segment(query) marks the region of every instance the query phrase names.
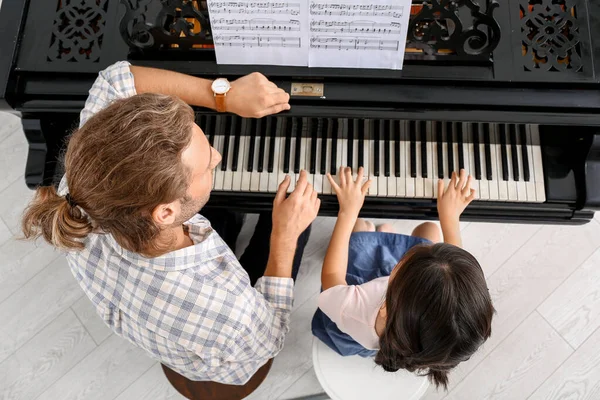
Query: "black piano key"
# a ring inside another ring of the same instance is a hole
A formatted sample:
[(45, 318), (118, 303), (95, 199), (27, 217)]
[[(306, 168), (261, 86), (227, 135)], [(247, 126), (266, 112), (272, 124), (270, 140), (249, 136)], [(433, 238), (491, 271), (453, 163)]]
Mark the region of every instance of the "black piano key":
[(276, 141), (278, 118), (268, 117), (267, 120), (267, 126), (269, 130), (269, 150), (267, 172), (272, 173), (274, 169), (274, 163), (275, 145)]
[(390, 125), (392, 132), (392, 136), (394, 139), (394, 171), (396, 177), (401, 177), (401, 170), (400, 166), (401, 158), (400, 150), (401, 146), (400, 141), (401, 143), (401, 138), (400, 121), (392, 120)]
[(252, 173), (254, 166), (254, 155), (256, 143), (257, 131), (257, 119), (252, 119), (250, 123), (250, 141), (248, 150), (248, 154), (247, 171)]
[(196, 114), (197, 116), (196, 121), (197, 125), (201, 128), (206, 136), (208, 136), (209, 132), (205, 131), (206, 117), (208, 116), (204, 114)]
[(317, 142), (318, 138), (317, 135), (318, 127), (318, 123), (319, 123), (317, 118), (309, 118), (309, 124), (310, 142), (311, 144), (309, 149), (310, 151), (310, 157), (309, 174), (316, 174), (316, 160)]
[(526, 129), (525, 125), (520, 124), (519, 127), (520, 138), (522, 155), (523, 169), (524, 181), (529, 182), (530, 180), (530, 173), (528, 156), (527, 145), (527, 140)]
[(443, 136), (442, 123), (438, 121), (435, 124), (435, 128), (437, 147), (437, 158), (438, 176), (439, 180), (444, 178), (443, 157)]
[(505, 124), (500, 124), (500, 138), (501, 150), (502, 172), (503, 175), (502, 178), (505, 182), (509, 180), (508, 165), (507, 147), (506, 133)]
[(331, 151), (332, 149), (330, 164), (330, 174), (335, 175), (340, 165), (337, 165), (337, 146), (339, 122), (341, 122), (337, 119), (331, 119), (331, 132), (332, 144)]
[(463, 131), (462, 122), (461, 124), (460, 122), (456, 124), (456, 128), (458, 145), (458, 159), (459, 171), (465, 168), (464, 159), (464, 150), (463, 145), (464, 147)]
[(260, 134), (259, 151), (258, 161), (257, 166), (257, 172), (263, 172), (264, 166), (264, 161), (266, 149), (266, 138), (267, 140), (266, 132), (267, 134), (265, 123), (266, 121), (262, 119), (257, 119), (257, 129)]
[(380, 175), (380, 154), (379, 150), (380, 146), (381, 132), (380, 128), (383, 122), (384, 121), (378, 120), (374, 120), (373, 123), (373, 155), (373, 175), (377, 177)]
[(416, 154), (416, 122), (411, 120), (409, 125), (410, 147), (410, 163), (411, 167), (410, 172), (410, 176), (415, 179), (417, 175)]
[(296, 123), (295, 118), (286, 118), (283, 122), (286, 126), (285, 132), (286, 132), (285, 142), (284, 159), (283, 167), (284, 173), (288, 174), (290, 169), (290, 162), (291, 148), (292, 136), (295, 135)]
[(420, 135), (421, 147), (420, 152), (421, 150), (421, 164), (422, 178), (428, 178), (427, 163), (427, 121), (420, 121)]
[(363, 120), (358, 122), (358, 158), (357, 163), (358, 161), (357, 169), (361, 167), (364, 167), (364, 143), (365, 129), (365, 124), (370, 123), (366, 120)]
[(391, 155), (390, 151), (391, 137), (391, 130), (392, 121), (386, 120), (381, 122), (381, 126), (383, 130), (384, 134), (384, 176), (389, 177), (390, 175), (390, 159)]
[(446, 122), (446, 132), (447, 152), (448, 172), (450, 176), (455, 171), (454, 166), (453, 139), (454, 141), (453, 135), (453, 131), (454, 131), (452, 122)]
[(475, 180), (481, 180), (482, 175), (481, 168), (481, 156), (479, 148), (480, 141), (479, 136), (479, 123), (472, 123), (473, 141), (474, 156), (475, 172)]
[(230, 141), (233, 136), (233, 131), (235, 130), (234, 125), (236, 120), (236, 116), (226, 116), (227, 120), (229, 120), (228, 127), (229, 129), (225, 132), (224, 139), (224, 146), (221, 153), (222, 157), (221, 166), (221, 171), (226, 171), (228, 162), (229, 152), (229, 147)]
[(295, 134), (296, 139), (294, 167), (294, 173), (298, 174), (300, 173), (301, 153), (301, 149), (302, 139), (304, 124), (304, 118), (298, 118), (297, 122), (297, 126)]
[(352, 119), (348, 119), (347, 146), (347, 166), (351, 168), (352, 170), (353, 152), (353, 141), (355, 133), (354, 128), (354, 122), (356, 122)]
[(324, 120), (319, 126), (319, 132), (322, 136), (321, 147), (320, 170), (320, 175), (325, 175), (327, 171), (327, 165), (326, 161), (327, 151), (327, 146), (328, 138), (331, 138), (330, 133), (332, 121), (330, 118)]
[(517, 142), (516, 125), (512, 124), (510, 126), (510, 139), (511, 153), (513, 176), (514, 181), (519, 181), (519, 172), (517, 148)]
[[(240, 145), (241, 139), (245, 131), (247, 121), (246, 119), (242, 120), (241, 124), (237, 122), (238, 117), (234, 117), (236, 129), (234, 129), (234, 145), (232, 157), (232, 171), (235, 172), (238, 170), (238, 165), (240, 158), (239, 149), (240, 151)], [(241, 125), (240, 129), (236, 128)]]
[(489, 124), (485, 123), (484, 126), (484, 142), (485, 154), (486, 176), (487, 181), (493, 179), (492, 171), (491, 156), (491, 147), (490, 128)]

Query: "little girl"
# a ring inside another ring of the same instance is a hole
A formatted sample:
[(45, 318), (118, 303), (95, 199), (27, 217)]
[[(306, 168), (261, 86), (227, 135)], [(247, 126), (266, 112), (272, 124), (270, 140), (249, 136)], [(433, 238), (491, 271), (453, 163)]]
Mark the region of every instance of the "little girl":
[(403, 368), (411, 372), (417, 371), (426, 375), (437, 386), (447, 387), (447, 373), (462, 361), (467, 360), (490, 335), (492, 318), (494, 311), (482, 269), (474, 257), (461, 248), (459, 216), (476, 195), (471, 187), (472, 178), (462, 169), (459, 177), (454, 172), (446, 190), (441, 179), (438, 183), (438, 210), (444, 241), (440, 244), (440, 232), (436, 225), (430, 222), (419, 225), (410, 236), (393, 233), (390, 225), (384, 225), (376, 229), (373, 224), (357, 218), (371, 181), (363, 182), (363, 169), (359, 170), (355, 181), (349, 168), (340, 168), (339, 185), (328, 175), (329, 180), (337, 195), (340, 206), (338, 217), (323, 266), (322, 275), (322, 292), (319, 297), (319, 307), (312, 321), (312, 333), (341, 355), (374, 356), (376, 364), (391, 372)]

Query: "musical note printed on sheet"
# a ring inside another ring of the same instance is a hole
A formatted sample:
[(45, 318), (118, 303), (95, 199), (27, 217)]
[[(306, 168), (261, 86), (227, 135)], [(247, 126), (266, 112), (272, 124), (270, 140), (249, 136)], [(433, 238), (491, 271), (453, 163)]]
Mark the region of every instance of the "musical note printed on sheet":
[(290, 0), (294, 2), (270, 2), (209, 0), (208, 4), (218, 64), (259, 64), (346, 68), (375, 68), (402, 69), (409, 18), (411, 0), (378, 0), (374, 3), (361, 0)]
[(378, 0), (374, 1), (354, 0), (337, 0), (333, 3), (329, 1), (319, 0), (309, 0), (309, 16), (310, 34), (309, 67), (366, 68), (402, 69), (410, 10), (410, 0)]
[(308, 23), (307, 0), (291, 0), (291, 2), (265, 1), (259, 2), (255, 1), (239, 0), (235, 1), (209, 0), (208, 4), (211, 21), (211, 25), (217, 60), (218, 64), (258, 64), (308, 66)]

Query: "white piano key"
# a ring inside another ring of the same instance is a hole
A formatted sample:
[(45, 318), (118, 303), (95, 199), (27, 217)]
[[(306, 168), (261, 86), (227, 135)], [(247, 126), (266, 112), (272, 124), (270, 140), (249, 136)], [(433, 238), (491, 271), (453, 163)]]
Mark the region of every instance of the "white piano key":
[[(292, 133), (290, 148), (290, 158), (288, 168), (288, 174), (290, 177), (290, 184), (288, 189), (288, 193), (291, 193), (295, 188), (297, 178), (294, 172), (295, 159), (296, 135)], [(292, 123), (292, 121), (288, 121), (288, 123)]]
[[(223, 189), (223, 177), (224, 173), (221, 169), (221, 164), (216, 166), (213, 172), (213, 176), (214, 180), (213, 183), (213, 190), (219, 191)], [(222, 154), (223, 152), (224, 140), (224, 136), (217, 135), (214, 139), (213, 147)]]
[[(386, 197), (397, 197), (396, 189), (397, 190), (396, 182), (395, 169), (395, 158), (394, 154), (395, 148), (395, 142), (393, 134), (393, 130), (390, 134), (389, 158), (390, 162), (390, 174), (388, 177), (384, 177), (387, 186), (386, 189)], [(390, 125), (396, 122), (390, 121)], [(391, 126), (388, 128), (391, 129)]]
[(536, 199), (537, 202), (546, 202), (545, 192), (544, 179), (542, 159), (541, 150), (541, 145), (538, 125), (531, 125), (531, 131), (532, 145), (533, 157), (534, 173), (535, 177)]
[(438, 152), (437, 139), (436, 135), (434, 131), (434, 122), (430, 122), (428, 126), (431, 134), (432, 143), (431, 150), (432, 169), (433, 191), (433, 198), (438, 199), (438, 183), (439, 179), (438, 162)]
[[(307, 136), (308, 132), (307, 126), (308, 122), (304, 122), (303, 135), (301, 141), (300, 164), (300, 171), (304, 170), (308, 172), (309, 161), (307, 164), (307, 153), (309, 153), (309, 141)], [(312, 180), (308, 179), (308, 182), (312, 184)], [(297, 174), (297, 179), (299, 179), (300, 174)]]
[(261, 143), (260, 136), (260, 132), (256, 132), (255, 144), (253, 162), (252, 171), (250, 175), (250, 191), (254, 192), (258, 192), (260, 188), (260, 178), (261, 174), (258, 171), (258, 164), (260, 148)]
[(251, 136), (247, 136), (244, 157), (244, 161), (242, 165), (243, 172), (242, 175), (242, 186), (241, 191), (250, 191), (251, 184), (251, 180), (252, 172), (248, 170), (248, 165), (250, 154), (250, 145), (252, 138)]
[(506, 145), (507, 153), (509, 178), (508, 183), (508, 200), (511, 201), (517, 202), (518, 200), (517, 188), (512, 161), (512, 155), (510, 131), (510, 126), (506, 126)]
[(448, 136), (447, 128), (447, 124), (443, 122), (442, 127), (443, 134), (442, 147), (443, 150), (442, 155), (442, 161), (444, 180), (447, 181), (451, 178), (452, 171), (449, 170), (448, 165), (448, 153), (447, 134)]
[[(327, 146), (326, 157), (326, 174), (331, 172), (331, 168), (332, 146), (332, 138), (328, 136), (326, 146)], [(323, 175), (322, 178), (323, 183), (322, 190), (322, 194), (331, 194), (333, 193), (331, 185), (326, 175)], [(337, 134), (334, 131), (333, 134)]]
[(283, 159), (283, 154), (284, 149), (281, 144), (282, 138), (278, 133), (281, 132), (281, 122), (279, 122), (277, 130), (278, 134), (275, 138), (274, 149), (273, 168), (273, 172), (270, 174), (268, 174), (268, 192), (273, 193), (277, 191), (279, 184), (283, 178), (283, 175), (280, 181), (279, 175), (283, 173), (282, 167), (282, 163), (280, 163), (280, 154)]
[(410, 150), (410, 137), (409, 130), (410, 126), (409, 121), (403, 121), (402, 126), (403, 131), (405, 139), (405, 151), (404, 158), (405, 162), (404, 164), (406, 175), (402, 175), (406, 177), (406, 198), (414, 198), (415, 196), (416, 188), (415, 190), (416, 179), (411, 176)]
[(237, 171), (233, 173), (233, 177), (232, 190), (235, 191), (242, 191), (242, 184), (244, 177), (244, 173), (245, 169), (244, 162), (246, 158), (248, 137), (243, 135), (244, 131), (242, 129), (241, 134), (239, 150), (239, 158), (237, 167)]
[(306, 170), (307, 176), (307, 182), (312, 185), (314, 189), (314, 179), (315, 175), (310, 172), (311, 161), (312, 147), (312, 133), (309, 131), (306, 133), (311, 136), (306, 137), (305, 148), (305, 154), (304, 161), (305, 159), (304, 169)]
[(517, 138), (517, 154), (519, 173), (519, 179), (517, 182), (517, 193), (519, 202), (527, 202), (527, 193), (526, 184), (524, 178), (524, 171), (523, 164), (522, 149), (520, 137), (519, 127), (517, 125), (517, 130), (516, 134)]
[(527, 142), (527, 149), (529, 165), (530, 176), (530, 180), (526, 182), (527, 200), (529, 202), (537, 202), (536, 190), (535, 181), (535, 176), (533, 162), (533, 154), (531, 132), (531, 126), (527, 124), (526, 128)]
[(222, 190), (227, 191), (231, 191), (232, 189), (233, 177), (233, 173), (232, 168), (234, 160), (233, 159), (233, 152), (235, 141), (235, 136), (231, 135), (230, 140), (228, 151), (227, 169), (224, 173)]
[(363, 155), (364, 183), (369, 179), (371, 168), (371, 143), (373, 137), (374, 121), (365, 119), (363, 122)]
[(508, 201), (509, 198), (508, 193), (508, 181), (503, 180), (502, 167), (502, 149), (500, 137), (500, 133), (501, 133), (499, 124), (495, 124), (496, 130), (496, 134), (497, 142), (496, 146), (497, 162), (498, 175), (499, 197), (499, 201)]
[[(313, 184), (315, 189), (319, 193), (323, 193), (323, 179), (327, 179), (321, 173), (320, 168), (321, 164), (322, 152), (322, 138), (318, 136), (317, 141), (317, 148), (315, 169), (314, 182)], [(325, 125), (322, 126), (325, 127)]]
[(487, 179), (486, 161), (485, 146), (485, 140), (484, 129), (483, 124), (479, 123), (479, 149), (481, 164), (481, 178), (482, 178), (479, 182), (479, 199), (484, 200), (489, 200), (490, 196), (489, 182)]
[[(414, 178), (415, 184), (415, 198), (423, 198), (425, 193), (424, 186), (424, 179), (422, 175), (422, 163), (421, 140), (420, 134), (418, 134), (416, 144), (416, 162), (417, 172), (415, 180)], [(420, 124), (421, 123), (417, 123), (417, 130), (419, 130)]]
[[(375, 195), (381, 197), (387, 197), (388, 185), (387, 179), (385, 176), (385, 136), (380, 134), (380, 138), (378, 146), (374, 146), (374, 150), (379, 150), (379, 157), (378, 161), (379, 176), (375, 177), (371, 185), (371, 187), (377, 186), (377, 191)], [(375, 166), (373, 162), (373, 169)], [(381, 123), (385, 123), (382, 120)]]
[(476, 192), (475, 196), (475, 200), (480, 198), (480, 188), (479, 181), (475, 179), (475, 168), (474, 145), (474, 138), (473, 125), (470, 123), (467, 124), (468, 137), (469, 167), (469, 174), (473, 175), (473, 179), (471, 187), (473, 190), (474, 188)]
[[(268, 131), (265, 137), (265, 147), (263, 157), (263, 172), (259, 172), (259, 186), (258, 191), (265, 193), (269, 191), (269, 179), (268, 166), (270, 146), (270, 142), (271, 140), (269, 136), (269, 132)], [(267, 121), (262, 121), (264, 125)], [(271, 122), (275, 123), (275, 119)], [(262, 128), (265, 129), (265, 127)]]
[[(427, 144), (427, 177), (424, 181), (425, 192), (424, 194), (425, 198), (435, 198), (434, 191), (437, 191), (437, 180), (433, 173), (433, 149), (434, 145), (433, 140), (432, 126), (432, 122), (427, 122), (426, 126), (427, 128), (426, 136)], [(436, 186), (436, 188), (433, 187)]]
[(356, 138), (358, 134), (357, 132), (354, 133), (353, 146), (352, 168), (353, 180), (356, 176), (356, 174), (358, 170), (358, 152), (359, 142)]
[(498, 180), (501, 179), (501, 170), (498, 170), (498, 156), (496, 151), (496, 147), (495, 143), (499, 140), (496, 135), (495, 124), (490, 124), (490, 141), (491, 143), (490, 148), (491, 158), (492, 176), (492, 180), (488, 182), (490, 196), (490, 200), (495, 201), (499, 201), (499, 191)]

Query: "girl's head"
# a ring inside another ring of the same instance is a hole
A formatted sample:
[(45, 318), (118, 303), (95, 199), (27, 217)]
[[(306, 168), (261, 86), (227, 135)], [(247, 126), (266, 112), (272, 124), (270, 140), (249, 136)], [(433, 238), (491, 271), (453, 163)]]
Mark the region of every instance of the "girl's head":
[(386, 318), (385, 328), (380, 336), (380, 348), (374, 361), (387, 371), (394, 372), (402, 368), (412, 372), (417, 371), (425, 373), (433, 383), (447, 387), (448, 372), (462, 361), (467, 360), (491, 334), (491, 323), (494, 310), (482, 269), (476, 259), (466, 251), (456, 246), (442, 243), (413, 247), (400, 261), (391, 274), (384, 305), (380, 311)]

